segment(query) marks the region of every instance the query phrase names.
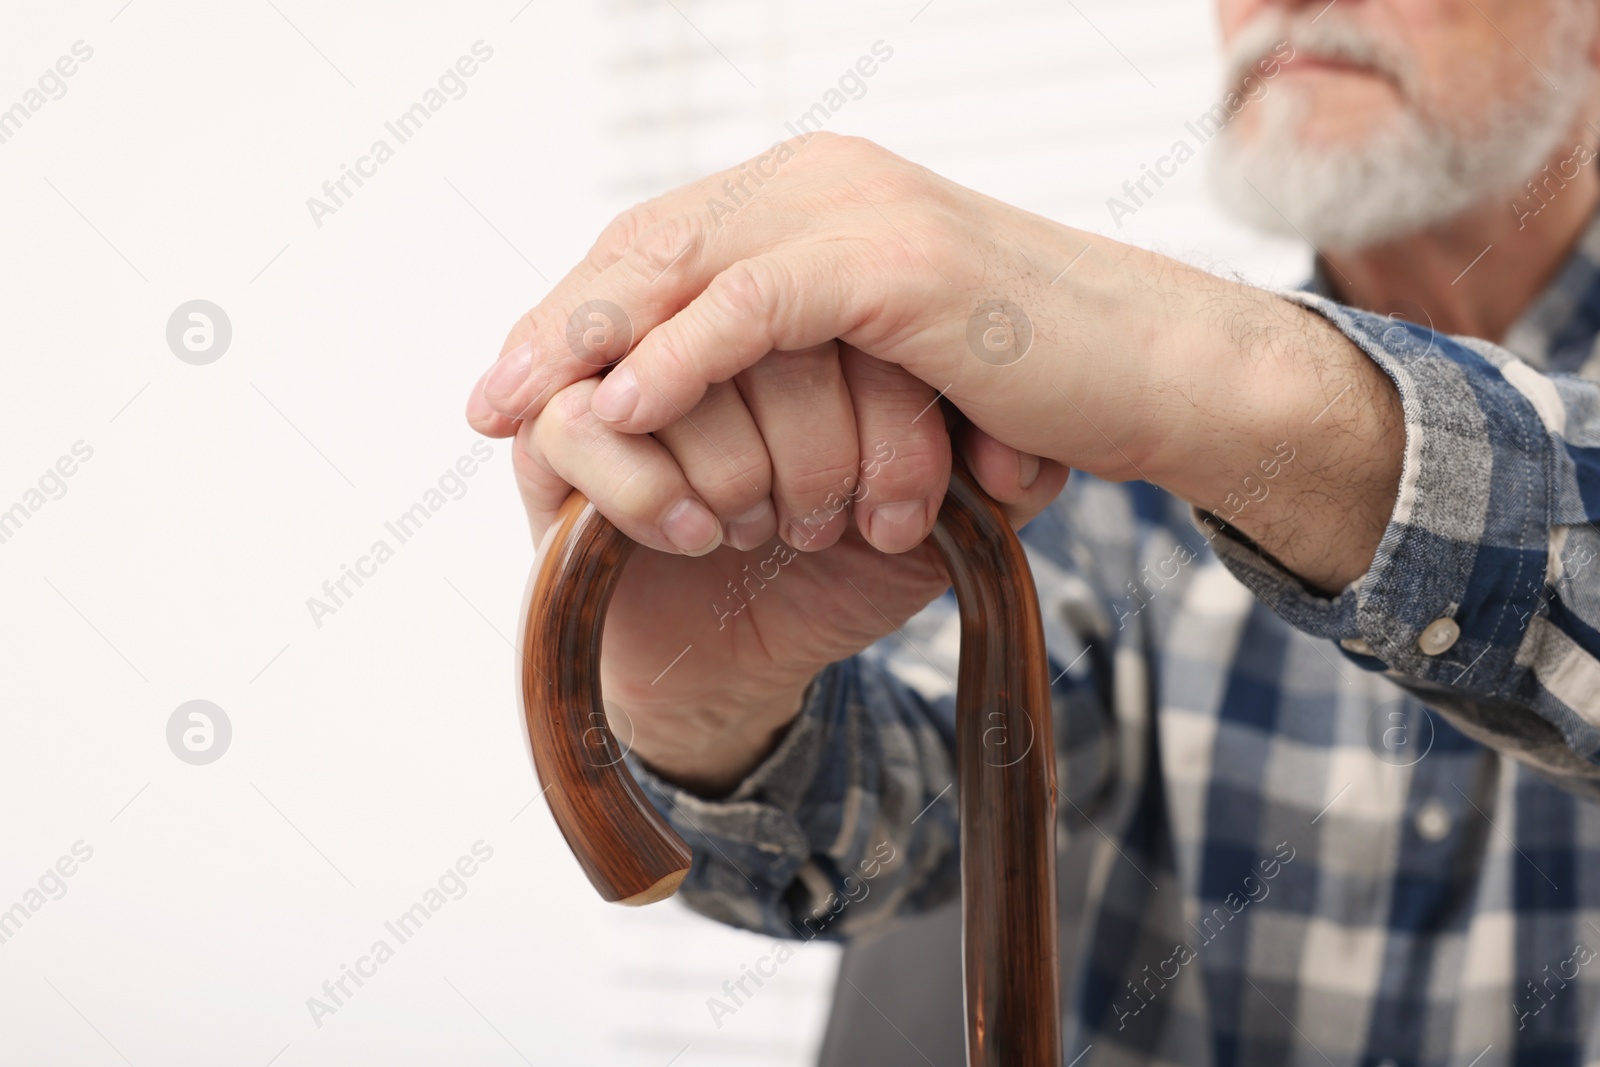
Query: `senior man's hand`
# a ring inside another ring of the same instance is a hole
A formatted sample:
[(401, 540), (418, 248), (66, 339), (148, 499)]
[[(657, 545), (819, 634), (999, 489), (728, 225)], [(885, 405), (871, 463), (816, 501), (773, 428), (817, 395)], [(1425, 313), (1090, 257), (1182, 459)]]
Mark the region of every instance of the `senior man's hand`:
[[(925, 544), (948, 474), (948, 444), (935, 402), (942, 394), (976, 427), (963, 439), (981, 483), (1025, 521), (1059, 491), (1069, 467), (1114, 480), (1144, 478), (1204, 508), (1232, 516), (1246, 481), (1289, 448), (1296, 459), (1233, 523), (1313, 585), (1336, 590), (1366, 570), (1392, 505), (1405, 446), (1397, 393), (1379, 369), (1320, 317), (1275, 296), (1094, 235), (1079, 232), (965, 189), (865, 141), (820, 134), (780, 145), (752, 162), (637, 207), (612, 223), (585, 260), (519, 321), (469, 401), (468, 420), (488, 435), (518, 434), (518, 473), (536, 538), (574, 485), (636, 541), (671, 554), (631, 567), (610, 613), (602, 685), (634, 719), (642, 756), (709, 787), (731, 783), (794, 712), (809, 674), (884, 634), (943, 587)], [(689, 591), (739, 569), (739, 555), (776, 533), (804, 554), (806, 579), (751, 609), (749, 641), (704, 639), (718, 662), (697, 664), (679, 684), (651, 693), (638, 680), (688, 642), (692, 616), (714, 617)], [(857, 528), (844, 552), (815, 554), (846, 535), (851, 513)], [(868, 574), (890, 607), (860, 594)], [(774, 630), (780, 612), (805, 619)]]

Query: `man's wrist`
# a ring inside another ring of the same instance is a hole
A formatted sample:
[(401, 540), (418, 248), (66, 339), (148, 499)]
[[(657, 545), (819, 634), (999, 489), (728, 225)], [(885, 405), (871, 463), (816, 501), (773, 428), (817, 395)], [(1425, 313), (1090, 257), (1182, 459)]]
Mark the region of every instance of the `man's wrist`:
[(1313, 588), (1333, 594), (1366, 572), (1393, 509), (1405, 455), (1404, 417), (1397, 388), (1379, 366), (1322, 316), (1285, 298), (1251, 287), (1223, 282), (1230, 292), (1204, 294), (1204, 310), (1190, 316), (1172, 347), (1174, 357), (1199, 362), (1206, 368), (1190, 420), (1152, 458), (1150, 476), (1165, 488), (1242, 533)]
[[(674, 717), (666, 729), (638, 733), (632, 752), (656, 775), (702, 798), (713, 799), (729, 794), (775, 750), (804, 706), (809, 683), (797, 691), (787, 691), (749, 699), (731, 712), (706, 712)], [(683, 730), (685, 719), (691, 720), (696, 726)]]

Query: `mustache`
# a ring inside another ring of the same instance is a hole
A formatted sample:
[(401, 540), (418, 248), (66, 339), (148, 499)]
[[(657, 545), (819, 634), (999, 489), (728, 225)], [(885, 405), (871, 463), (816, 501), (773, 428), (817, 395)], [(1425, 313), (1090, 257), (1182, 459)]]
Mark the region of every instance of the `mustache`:
[(1343, 62), (1372, 69), (1394, 81), (1409, 100), (1414, 80), (1414, 66), (1408, 54), (1354, 22), (1326, 10), (1314, 20), (1290, 16), (1275, 10), (1266, 11), (1244, 27), (1230, 46), (1225, 57), (1226, 84), (1237, 88), (1277, 48), (1287, 42), (1295, 55)]

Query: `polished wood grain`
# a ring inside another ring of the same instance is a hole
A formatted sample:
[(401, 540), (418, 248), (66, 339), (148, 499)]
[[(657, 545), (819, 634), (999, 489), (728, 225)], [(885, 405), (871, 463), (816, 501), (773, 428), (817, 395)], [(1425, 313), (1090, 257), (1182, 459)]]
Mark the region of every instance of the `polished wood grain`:
[[(962, 633), (957, 702), (957, 751), (968, 1056), (971, 1067), (1059, 1067), (1061, 1061), (1055, 846), (1055, 750), (1044, 643), (1035, 588), (1023, 550), (1004, 516), (958, 462), (933, 535), (958, 597)], [(641, 905), (672, 895), (689, 869), (691, 851), (649, 803), (630, 774), (608, 726), (599, 694), (599, 651), (605, 611), (632, 544), (577, 493), (564, 506), (531, 584), (521, 638), (523, 704), (533, 758), (557, 825), (603, 899)]]
[(1061, 1062), (1057, 895), (1055, 847), (1056, 769), (1047, 661), (1035, 586), (1022, 547), (1002, 512), (959, 464), (953, 475), (933, 536), (954, 586), (960, 611), (961, 645), (956, 716), (963, 908), (964, 991), (967, 1016), (968, 1062), (973, 1067), (1059, 1067)]
[(521, 636), (523, 706), (534, 763), (555, 821), (592, 884), (604, 900), (637, 906), (672, 896), (690, 867), (691, 851), (646, 798), (622, 760), (623, 750), (608, 726), (599, 689), (599, 651), (606, 609), (633, 545), (580, 494), (574, 493), (562, 507), (529, 590)]

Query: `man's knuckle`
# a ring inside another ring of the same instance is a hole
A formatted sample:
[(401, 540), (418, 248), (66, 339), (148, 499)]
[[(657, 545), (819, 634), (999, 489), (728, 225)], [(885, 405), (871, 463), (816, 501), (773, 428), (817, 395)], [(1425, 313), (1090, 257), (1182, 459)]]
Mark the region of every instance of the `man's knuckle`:
[(816, 146), (822, 156), (843, 161), (860, 161), (863, 157), (881, 155), (883, 150), (873, 141), (860, 136), (829, 131), (822, 131), (818, 136)]
[(551, 424), (552, 429), (569, 437), (593, 419), (589, 401), (592, 390), (569, 387), (555, 394), (547, 404), (545, 410)]
[(786, 158), (792, 161), (796, 170), (807, 170), (816, 168), (836, 159), (843, 136), (828, 129), (798, 133), (781, 143), (786, 152)]
[(520, 480), (536, 486), (545, 472), (540, 462), (539, 444), (532, 435), (518, 435), (517, 447), (512, 450), (512, 465), (515, 476)]
[(692, 258), (693, 252), (701, 241), (701, 226), (697, 218), (680, 214), (670, 214), (655, 220), (639, 231), (630, 245), (628, 258), (637, 274), (647, 282), (653, 282), (678, 269)]
[(539, 307), (535, 306), (527, 310), (519, 316), (508, 331), (506, 338), (501, 347), (502, 353), (528, 340), (536, 334), (539, 318)]
[(609, 493), (612, 504), (622, 513), (641, 521), (654, 523), (661, 519), (675, 496), (662, 481), (647, 474), (642, 465), (634, 464), (616, 481)]
[(640, 235), (656, 222), (656, 211), (652, 202), (644, 202), (627, 209), (615, 217), (602, 231), (595, 243), (588, 258), (592, 266), (601, 269), (607, 268), (627, 253), (639, 239)]
[(650, 352), (649, 377), (659, 383), (677, 381), (687, 377), (694, 377), (694, 367), (690, 356), (691, 344), (684, 334), (685, 327), (675, 318), (657, 327), (650, 335), (652, 346)]
[(937, 481), (947, 471), (950, 461), (950, 452), (947, 440), (924, 437), (915, 437), (893, 442), (890, 460), (878, 460), (872, 464), (873, 474), (867, 481), (877, 493), (890, 493), (899, 490), (928, 488), (928, 483)]
[(705, 469), (696, 471), (690, 482), (715, 510), (736, 514), (747, 510), (770, 493), (770, 486), (767, 482), (765, 466), (748, 459), (742, 462), (740, 457), (718, 457)]
[(804, 462), (786, 472), (784, 479), (784, 491), (787, 496), (807, 502), (808, 507), (813, 503), (819, 503), (831, 495), (847, 496), (854, 490), (860, 477), (855, 465), (849, 457), (826, 457)]
[(779, 288), (773, 276), (773, 268), (763, 261), (741, 260), (731, 265), (715, 278), (710, 288), (712, 297), (727, 313), (741, 320), (755, 315), (764, 321), (775, 311), (775, 295)]

